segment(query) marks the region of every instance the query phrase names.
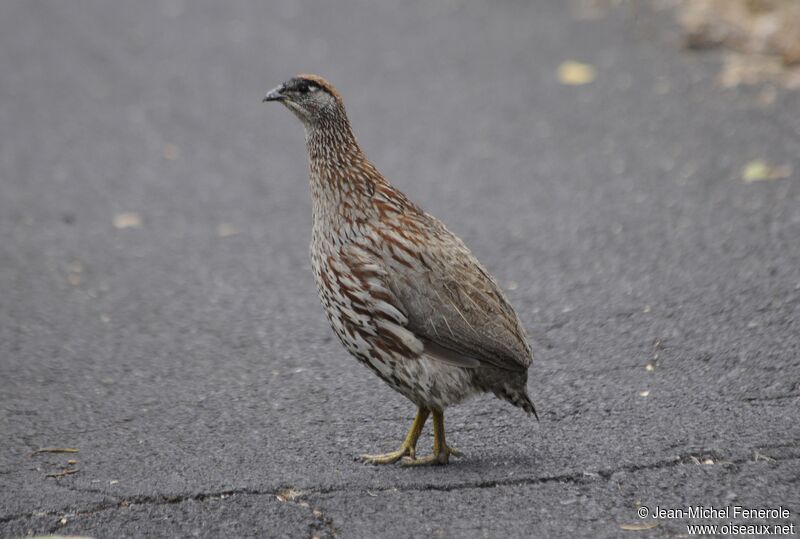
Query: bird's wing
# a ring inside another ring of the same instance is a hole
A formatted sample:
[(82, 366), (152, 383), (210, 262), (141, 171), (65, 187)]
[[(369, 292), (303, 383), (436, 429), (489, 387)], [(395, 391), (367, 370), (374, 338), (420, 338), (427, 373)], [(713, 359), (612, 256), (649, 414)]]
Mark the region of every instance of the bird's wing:
[(346, 303), (339, 321), (354, 338), (358, 335), (360, 342), (369, 343), (400, 359), (425, 356), (452, 365), (465, 368), (475, 368), (480, 365), (479, 361), (447, 349), (413, 332), (409, 327), (410, 321), (403, 305), (389, 285), (390, 279), (385, 264), (368, 249), (364, 249), (351, 243), (341, 249), (335, 263), (331, 264), (331, 270)]
[(409, 320), (407, 328), (417, 335), (457, 354), (477, 359), (481, 363), (508, 370), (523, 371), (531, 364), (532, 356), (525, 332), (515, 312), (508, 302), (499, 286), (460, 240), (445, 230), (445, 248), (437, 248), (436, 242), (422, 252), (420, 264), (425, 268), (415, 279), (399, 280), (393, 284), (394, 291), (404, 306)]
[(499, 286), (460, 240), (436, 221), (426, 241), (404, 247), (396, 243), (390, 257), (372, 261), (373, 265), (392, 268), (381, 276), (382, 282), (392, 295), (394, 306), (407, 317), (404, 326), (424, 344), (426, 355), (465, 367), (488, 365), (507, 370), (523, 371), (531, 364), (532, 356), (525, 332), (515, 312), (506, 299)]

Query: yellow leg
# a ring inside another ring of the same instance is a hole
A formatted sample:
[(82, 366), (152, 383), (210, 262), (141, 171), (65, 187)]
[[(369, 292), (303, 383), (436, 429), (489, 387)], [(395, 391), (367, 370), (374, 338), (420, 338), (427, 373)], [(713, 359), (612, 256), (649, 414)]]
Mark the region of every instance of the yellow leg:
[(415, 458), (415, 452), (418, 439), (427, 419), (430, 414), (430, 410), (423, 408), (418, 408), (418, 412), (404, 441), (399, 449), (390, 453), (374, 455), (362, 455), (361, 460), (367, 463), (374, 464), (390, 464), (396, 462), (404, 457)]
[(460, 451), (446, 444), (444, 422), (443, 411), (432, 411), (433, 419), (434, 440), (433, 449), (433, 454), (417, 459), (413, 454), (403, 458), (403, 465), (421, 465), (436, 464), (443, 465), (448, 463), (450, 455), (458, 458), (462, 455)]

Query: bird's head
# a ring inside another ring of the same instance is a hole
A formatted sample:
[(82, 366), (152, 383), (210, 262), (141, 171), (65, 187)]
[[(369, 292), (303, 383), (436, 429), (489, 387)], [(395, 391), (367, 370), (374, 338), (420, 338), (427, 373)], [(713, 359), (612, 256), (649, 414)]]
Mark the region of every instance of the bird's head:
[(327, 117), (329, 118), (343, 112), (343, 105), (341, 97), (333, 86), (321, 77), (309, 74), (301, 74), (287, 81), (281, 85), (269, 91), (262, 102), (276, 101), (281, 103), (291, 110), (306, 126), (310, 126)]

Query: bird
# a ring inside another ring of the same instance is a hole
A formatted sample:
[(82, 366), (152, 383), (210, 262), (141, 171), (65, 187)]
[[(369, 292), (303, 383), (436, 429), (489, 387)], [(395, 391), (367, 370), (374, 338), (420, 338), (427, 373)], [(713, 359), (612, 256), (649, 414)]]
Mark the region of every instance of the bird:
[[(312, 203), (311, 264), (318, 294), (332, 329), (349, 353), (417, 407), (416, 417), (399, 449), (387, 453), (361, 456), (362, 461), (373, 464), (442, 465), (462, 453), (445, 440), (444, 409), (481, 393), (491, 393), (539, 419), (527, 390), (528, 370), (534, 358), (522, 323), (497, 282), (458, 237), (392, 185), (369, 160), (357, 142), (341, 96), (334, 86), (318, 75), (300, 74), (267, 92), (262, 102), (278, 102), (290, 110), (303, 124), (309, 162)], [(417, 442), (429, 416), (433, 416), (433, 449), (431, 454), (419, 458), (416, 453)]]

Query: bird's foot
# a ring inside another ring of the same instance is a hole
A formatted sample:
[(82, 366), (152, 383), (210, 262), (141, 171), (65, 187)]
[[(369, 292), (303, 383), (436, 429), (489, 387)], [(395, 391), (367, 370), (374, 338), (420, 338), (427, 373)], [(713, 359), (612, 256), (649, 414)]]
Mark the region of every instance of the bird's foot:
[(424, 457), (416, 458), (412, 455), (406, 456), (402, 459), (402, 465), (407, 466), (436, 465), (444, 465), (448, 463), (450, 455), (451, 456), (458, 458), (462, 457), (462, 452), (455, 448), (450, 446), (446, 446), (438, 451)]
[(362, 455), (361, 460), (366, 463), (377, 465), (388, 464), (392, 464), (404, 457), (415, 459), (415, 450), (419, 436), (426, 421), (431, 411), (425, 408), (419, 408), (413, 423), (405, 439), (399, 449), (390, 453), (373, 455)]
[(404, 458), (408, 458), (415, 459), (415, 452), (413, 448), (404, 445), (399, 449), (395, 451), (383, 454), (369, 455), (361, 455), (360, 460), (366, 463), (375, 465), (392, 464)]

